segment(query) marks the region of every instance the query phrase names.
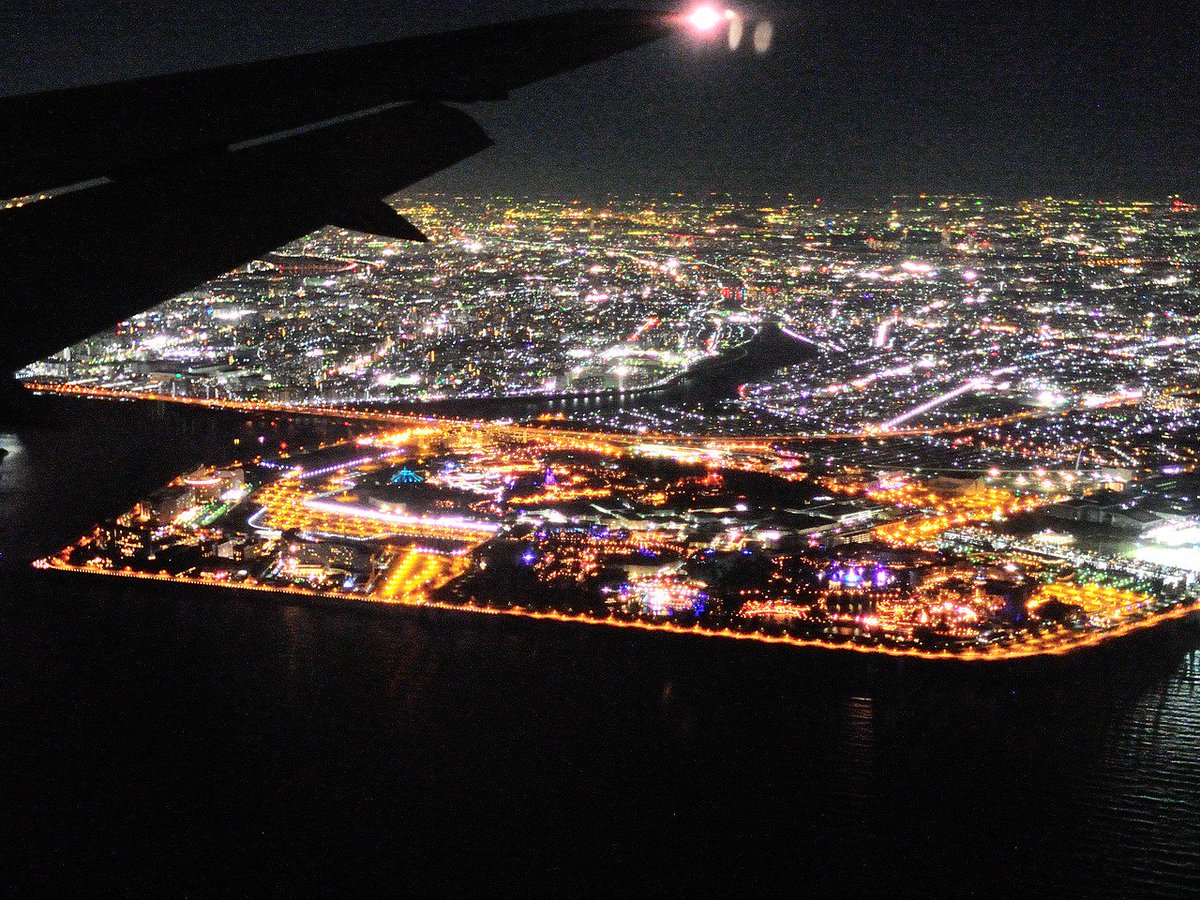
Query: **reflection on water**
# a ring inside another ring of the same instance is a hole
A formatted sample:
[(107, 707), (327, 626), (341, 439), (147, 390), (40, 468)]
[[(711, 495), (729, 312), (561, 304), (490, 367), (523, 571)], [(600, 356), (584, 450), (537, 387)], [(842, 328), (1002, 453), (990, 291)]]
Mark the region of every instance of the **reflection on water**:
[[(1200, 634), (1186, 625), (1088, 657), (985, 670), (851, 660), (793, 650), (448, 614), (335, 612), (138, 582), (78, 578), (8, 566), (0, 612), (0, 784), (7, 865), (27, 879), (67, 878), (76, 892), (96, 878), (156, 891), (181, 867), (192, 873), (191, 892), (203, 895), (228, 877), (275, 889), (362, 877), (414, 890), (487, 872), (489, 883), (554, 884), (571, 891), (586, 879), (628, 890), (647, 881), (714, 892), (769, 882), (790, 884), (798, 894), (952, 892), (1017, 896), (1179, 896), (1200, 888)], [(30, 467), (6, 469), (0, 532), (11, 554), (41, 549), (15, 525), (70, 532), (127, 505), (150, 483), (205, 457), (247, 427), (242, 419), (197, 421), (197, 411), (145, 414), (119, 447), (100, 436), (117, 433), (115, 421), (94, 410), (19, 440)]]

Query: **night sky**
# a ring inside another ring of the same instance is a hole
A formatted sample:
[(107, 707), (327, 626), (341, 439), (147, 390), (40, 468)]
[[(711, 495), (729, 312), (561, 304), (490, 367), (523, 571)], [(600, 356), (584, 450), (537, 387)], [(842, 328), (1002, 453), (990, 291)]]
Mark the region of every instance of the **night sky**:
[[(772, 18), (776, 37), (769, 55), (673, 39), (520, 91), (509, 103), (479, 106), (472, 111), (500, 146), (425, 184), (451, 191), (597, 197), (607, 192), (728, 191), (737, 193), (780, 192), (847, 200), (908, 192), (956, 191), (1011, 196), (1068, 195), (1142, 197), (1200, 193), (1197, 159), (1200, 117), (1197, 82), (1200, 36), (1190, 4), (1009, 2), (776, 2), (742, 3), (752, 18)], [(9, 0), (0, 16), (0, 93), (14, 93), (316, 50), (578, 7), (587, 3), (504, 0), (486, 3), (396, 0), (195, 0), (174, 4), (137, 0)]]

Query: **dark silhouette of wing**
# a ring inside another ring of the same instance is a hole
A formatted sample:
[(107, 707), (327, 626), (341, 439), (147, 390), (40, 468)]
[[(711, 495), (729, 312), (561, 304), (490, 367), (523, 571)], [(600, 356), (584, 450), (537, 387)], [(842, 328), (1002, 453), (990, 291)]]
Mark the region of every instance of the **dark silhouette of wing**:
[[(408, 104), (293, 138), (158, 169), (126, 182), (112, 182), (0, 214), (14, 221), (3, 233), (5, 264), (0, 271), (0, 370), (14, 370), (328, 224), (359, 228), (360, 206), (374, 211), (383, 198), (490, 145), (490, 140), (469, 116), (457, 109), (435, 104)], [(397, 232), (408, 223), (393, 213)]]
[[(0, 373), (31, 362), (327, 224), (414, 240), (424, 235), (381, 203), (383, 198), (490, 145), (490, 140), (466, 113), (441, 103), (502, 99), (510, 90), (662, 37), (675, 27), (677, 16), (628, 10), (595, 10), (564, 14), (291, 58), (0, 99), (0, 198), (49, 192), (52, 198), (0, 211)], [(55, 189), (95, 180), (94, 185), (65, 193)]]

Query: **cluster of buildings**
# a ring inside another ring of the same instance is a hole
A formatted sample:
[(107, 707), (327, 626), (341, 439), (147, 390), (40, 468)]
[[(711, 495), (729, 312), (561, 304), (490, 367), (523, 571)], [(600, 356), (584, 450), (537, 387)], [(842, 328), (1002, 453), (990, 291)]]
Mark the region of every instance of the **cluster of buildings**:
[(752, 452), (665, 445), (534, 428), (424, 420), (405, 428), (271, 458), (189, 472), (47, 561), (45, 565), (368, 601), (451, 606), (530, 615), (580, 617), (644, 627), (676, 627), (915, 652), (995, 652), (1081, 639), (1195, 601), (1196, 573), (1178, 562), (1154, 562), (1047, 531), (1046, 522), (1099, 524), (1104, 535), (1151, 520), (1188, 540), (1197, 535), (1192, 475), (1165, 476), (1115, 490), (1112, 482), (1057, 477), (1049, 488), (983, 476), (854, 471), (819, 474), (797, 470), (795, 454), (759, 448)]
[(970, 197), (901, 197), (873, 206), (839, 208), (791, 197), (746, 199), (716, 195), (699, 198), (614, 198), (601, 207), (524, 199), (422, 198), (403, 210), (435, 239), (428, 246), (382, 241), (339, 229), (324, 229), (274, 255), (151, 310), (27, 370), (27, 378), (205, 399), (254, 399), (318, 405), (375, 404), (513, 397), (582, 398), (658, 386), (705, 358), (738, 346), (768, 322), (778, 324), (821, 350), (820, 364), (803, 363), (764, 375), (750, 370), (741, 391), (717, 398), (565, 406), (566, 417), (596, 427), (676, 433), (832, 433), (924, 427), (1001, 417), (1025, 410), (1100, 409), (1145, 398), (1166, 403), (1178, 387), (1196, 385), (1200, 215), (1185, 204), (1055, 200), (1006, 202)]
[[(1200, 436), (1200, 216), (1188, 203), (909, 196), (870, 206), (839, 208), (790, 196), (752, 200), (712, 197), (616, 198), (601, 206), (524, 199), (427, 197), (402, 210), (435, 240), (415, 247), (330, 228), (27, 369), (24, 377), (45, 387), (271, 408), (272, 403), (409, 424), (302, 454), (192, 472), (66, 550), (48, 564), (375, 600), (566, 616), (904, 649), (1058, 648), (1192, 603), (1200, 564), (1200, 512), (1194, 480)], [(402, 420), (411, 407), (478, 420)]]

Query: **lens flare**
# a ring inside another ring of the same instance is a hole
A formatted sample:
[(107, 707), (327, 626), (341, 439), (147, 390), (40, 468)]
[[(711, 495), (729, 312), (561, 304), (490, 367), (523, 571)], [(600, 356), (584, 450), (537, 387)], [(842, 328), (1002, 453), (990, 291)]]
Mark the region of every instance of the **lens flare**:
[(774, 31), (773, 23), (767, 20), (758, 23), (754, 29), (753, 38), (753, 42), (754, 50), (760, 54), (766, 54), (770, 49), (773, 41)]
[(742, 19), (733, 15), (727, 17), (729, 21), (728, 34), (728, 44), (730, 51), (738, 51), (744, 34), (744, 25)]
[(688, 21), (692, 27), (699, 31), (707, 32), (713, 30), (721, 24), (725, 17), (718, 9), (712, 6), (706, 5), (695, 8), (688, 16)]

